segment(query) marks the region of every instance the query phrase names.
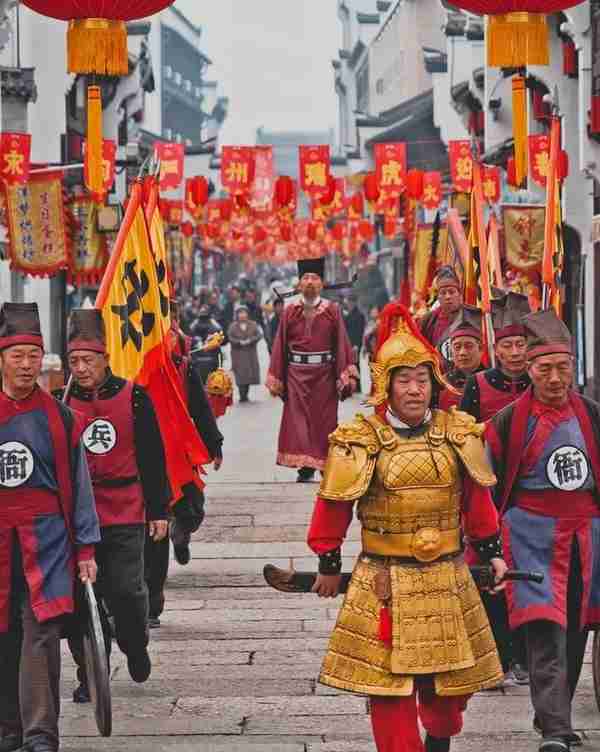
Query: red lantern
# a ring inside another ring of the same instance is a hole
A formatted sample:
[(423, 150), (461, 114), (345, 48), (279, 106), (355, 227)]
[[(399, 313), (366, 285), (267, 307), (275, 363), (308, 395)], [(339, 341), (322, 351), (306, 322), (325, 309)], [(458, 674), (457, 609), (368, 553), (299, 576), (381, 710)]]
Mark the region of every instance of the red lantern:
[(317, 224), (314, 222), (310, 222), (308, 225), (307, 230), (307, 234), (309, 239), (313, 241), (316, 240), (317, 236)]
[(408, 171), (406, 179), (407, 191), (409, 198), (419, 201), (423, 194), (423, 174), (422, 170), (412, 169)]
[(187, 238), (193, 237), (194, 233), (194, 228), (191, 222), (187, 221), (189, 222), (184, 222), (181, 226), (181, 231), (183, 235)]
[(380, 194), (380, 188), (375, 173), (370, 173), (365, 176), (363, 185), (364, 195), (369, 202), (374, 203), (378, 201)]
[(364, 198), (362, 193), (356, 193), (351, 196), (350, 204), (353, 212), (358, 216), (362, 216), (364, 211)]
[(280, 231), (281, 239), (285, 242), (291, 241), (292, 237), (292, 229), (290, 225), (286, 224), (282, 224), (280, 227)]
[(294, 184), (292, 179), (288, 176), (283, 175), (278, 177), (275, 183), (274, 193), (276, 202), (279, 207), (284, 207), (289, 205), (292, 200), (294, 192)]
[(558, 168), (558, 176), (559, 180), (564, 181), (568, 177), (569, 173), (569, 158), (568, 153), (564, 150), (559, 151)]
[(233, 203), (231, 199), (221, 199), (219, 203), (219, 207), (220, 217), (222, 221), (228, 222), (231, 218), (232, 213), (233, 209)]
[(203, 176), (197, 176), (191, 180), (191, 197), (194, 204), (198, 206), (203, 206), (207, 203), (209, 196), (209, 184), (207, 179)]
[(358, 232), (360, 236), (364, 241), (369, 242), (373, 240), (375, 233), (372, 223), (367, 220), (363, 220), (359, 222), (358, 228)]
[(219, 234), (219, 226), (215, 223), (208, 224), (206, 229), (206, 233), (209, 238), (214, 240), (214, 239), (218, 238)]
[(263, 226), (257, 226), (254, 231), (254, 242), (257, 244), (264, 242), (267, 238), (267, 233)]
[(336, 241), (342, 241), (346, 236), (346, 228), (345, 224), (341, 222), (337, 222), (334, 226), (332, 232), (333, 236)]
[(327, 186), (325, 192), (319, 196), (319, 203), (323, 206), (329, 206), (334, 201), (336, 190), (336, 180), (334, 176), (330, 174), (327, 178)]
[(549, 65), (549, 47), (546, 15), (553, 13), (581, 4), (584, 0), (453, 0), (453, 5), (460, 9), (480, 15), (489, 15), (489, 24), (487, 32), (488, 52), (488, 65), (493, 67), (518, 68), (528, 65)]

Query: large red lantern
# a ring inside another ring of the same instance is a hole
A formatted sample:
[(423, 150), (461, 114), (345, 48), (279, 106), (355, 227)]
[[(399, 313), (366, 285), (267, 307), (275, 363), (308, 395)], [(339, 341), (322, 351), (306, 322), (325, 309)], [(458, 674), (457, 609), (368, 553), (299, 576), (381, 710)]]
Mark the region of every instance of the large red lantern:
[(374, 203), (378, 201), (380, 194), (380, 188), (375, 173), (370, 173), (365, 176), (363, 185), (364, 195), (369, 202)]
[[(68, 22), (67, 49), (68, 73), (118, 76), (128, 75), (129, 70), (126, 22), (154, 14), (171, 5), (173, 0), (73, 0), (22, 0), (23, 4), (42, 15)], [(87, 112), (88, 124), (86, 144), (86, 185), (92, 194), (102, 195), (103, 180), (102, 129), (102, 107), (100, 86), (88, 86), (88, 103)]]
[(324, 192), (319, 195), (319, 203), (323, 206), (330, 206), (335, 198), (337, 184), (334, 176), (330, 174), (327, 178), (327, 186)]
[(522, 67), (528, 65), (549, 65), (549, 47), (546, 15), (581, 4), (584, 0), (452, 0), (452, 5), (463, 10), (481, 15), (489, 15), (489, 24), (487, 33), (488, 53), (487, 65), (497, 67)]
[(289, 205), (293, 199), (294, 189), (294, 184), (292, 178), (288, 176), (283, 175), (278, 177), (275, 183), (274, 191), (276, 203), (280, 207), (285, 207)]
[(194, 204), (198, 206), (205, 206), (209, 197), (209, 184), (207, 179), (203, 176), (197, 176), (191, 180), (191, 197)]
[(408, 171), (406, 179), (407, 193), (410, 199), (418, 200), (423, 196), (423, 171), (415, 169), (412, 169)]

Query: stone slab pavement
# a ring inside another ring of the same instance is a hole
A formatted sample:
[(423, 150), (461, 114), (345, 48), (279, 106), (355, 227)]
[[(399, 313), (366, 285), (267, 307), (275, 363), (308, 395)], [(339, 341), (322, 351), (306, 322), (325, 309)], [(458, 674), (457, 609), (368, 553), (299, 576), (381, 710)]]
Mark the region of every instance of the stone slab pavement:
[[(209, 473), (207, 490), (208, 510), (206, 521), (193, 539), (191, 564), (183, 568), (172, 562), (163, 626), (151, 633), (152, 675), (145, 685), (132, 684), (123, 658), (115, 647), (111, 683), (114, 702), (114, 733), (111, 739), (98, 738), (89, 706), (75, 706), (70, 699), (75, 683), (72, 661), (65, 652), (63, 676), (63, 752), (311, 752), (374, 752), (366, 699), (328, 689), (317, 682), (319, 666), (340, 602), (322, 601), (312, 596), (287, 596), (265, 588), (261, 573), (264, 563), (314, 569), (315, 561), (304, 541), (317, 484), (294, 484), (294, 472), (274, 465), (277, 432), (281, 407), (260, 387), (255, 387), (249, 404), (235, 405), (220, 423), (226, 438), (224, 466), (219, 474)], [(453, 745), (453, 752), (532, 752), (538, 749), (527, 688), (511, 687), (502, 692), (485, 692), (471, 699), (463, 734)], [(600, 713), (595, 705), (589, 661), (576, 698), (575, 726), (584, 732), (586, 750), (600, 750)], [(354, 524), (345, 551), (345, 567), (351, 567), (358, 545), (358, 530)], [(342, 405), (342, 418), (361, 409), (358, 398)]]

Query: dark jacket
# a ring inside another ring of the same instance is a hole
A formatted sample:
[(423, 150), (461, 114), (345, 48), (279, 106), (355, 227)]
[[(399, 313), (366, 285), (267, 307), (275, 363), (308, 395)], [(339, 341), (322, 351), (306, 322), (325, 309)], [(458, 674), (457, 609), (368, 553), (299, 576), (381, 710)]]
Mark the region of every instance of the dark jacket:
[(344, 319), (348, 335), (352, 346), (360, 350), (363, 343), (364, 332), (366, 327), (366, 319), (364, 315), (357, 306), (346, 315), (344, 315)]

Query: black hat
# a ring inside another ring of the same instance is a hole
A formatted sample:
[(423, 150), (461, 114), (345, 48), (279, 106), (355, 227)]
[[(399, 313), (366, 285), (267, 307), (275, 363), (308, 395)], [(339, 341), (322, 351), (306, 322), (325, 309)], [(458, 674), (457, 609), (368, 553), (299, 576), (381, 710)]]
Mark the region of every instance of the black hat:
[(471, 337), (481, 341), (482, 339), (482, 323), (483, 315), (481, 310), (473, 306), (463, 305), (458, 314), (449, 331), (449, 338), (452, 340), (459, 337)]
[(564, 323), (556, 314), (554, 310), (549, 310), (532, 313), (524, 317), (523, 321), (527, 338), (527, 353), (530, 360), (543, 355), (558, 354), (572, 354), (572, 339), (570, 331)]
[(525, 328), (523, 322), (523, 318), (531, 312), (527, 296), (512, 292), (505, 293), (499, 291), (500, 295), (491, 301), (493, 324), (495, 335), (495, 340), (498, 341), (503, 338), (514, 336), (525, 336)]
[(0, 309), (0, 350), (16, 345), (32, 345), (44, 348), (38, 307), (36, 303), (15, 303), (5, 302)]
[(317, 274), (323, 281), (325, 277), (325, 257), (312, 259), (301, 259), (297, 261), (299, 279), (301, 279), (303, 275), (308, 273)]
[(69, 323), (67, 339), (68, 345), (67, 349), (69, 353), (76, 350), (86, 350), (103, 354), (106, 353), (106, 337), (104, 321), (100, 310), (92, 308), (78, 309), (73, 310), (69, 318)]

